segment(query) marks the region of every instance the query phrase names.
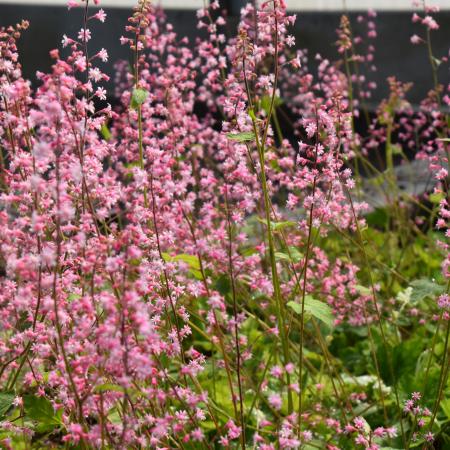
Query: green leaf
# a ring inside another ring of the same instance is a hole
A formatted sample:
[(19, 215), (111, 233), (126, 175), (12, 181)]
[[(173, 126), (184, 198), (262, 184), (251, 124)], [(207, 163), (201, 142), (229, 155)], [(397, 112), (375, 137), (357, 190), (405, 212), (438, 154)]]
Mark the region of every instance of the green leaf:
[(144, 103), (148, 96), (148, 92), (144, 89), (140, 88), (135, 88), (132, 93), (131, 104), (131, 108), (135, 109)]
[(109, 141), (110, 140), (112, 136), (110, 131), (105, 123), (103, 123), (101, 127), (100, 132), (103, 138), (107, 141)]
[(282, 252), (275, 252), (275, 257), (279, 260), (285, 260), (291, 262), (296, 263), (302, 260), (303, 259), (303, 255), (296, 247), (290, 246), (289, 246), (287, 250)]
[(209, 420), (201, 422), (201, 428), (205, 431), (207, 432), (212, 431), (216, 431), (216, 426), (214, 422), (212, 421), (207, 421)]
[(180, 254), (173, 256), (167, 253), (162, 253), (163, 259), (167, 262), (171, 262), (182, 261), (188, 264), (190, 273), (197, 279), (202, 280), (203, 278), (201, 271), (200, 265), (200, 261), (196, 255)]
[(70, 293), (69, 295), (68, 293), (67, 300), (70, 302), (77, 300), (79, 300), (81, 297), (81, 295), (76, 293)]
[[(292, 221), (288, 221), (274, 222), (271, 221), (270, 223), (272, 231), (278, 231), (288, 227), (292, 227), (297, 225), (297, 223)], [(267, 223), (265, 219), (258, 217), (258, 221), (266, 225)]]
[[(302, 309), (301, 304), (295, 301), (291, 301), (287, 303), (287, 306), (291, 308), (295, 313), (300, 314), (302, 313)], [(306, 310), (306, 305), (305, 307), (305, 312)]]
[[(306, 295), (305, 298), (304, 311), (309, 313), (317, 319), (321, 321), (325, 324), (330, 328), (332, 328), (334, 324), (334, 317), (331, 308), (325, 303), (321, 301), (314, 299), (311, 295)], [(286, 304), (297, 314), (301, 314), (302, 310), (302, 306), (299, 302), (291, 301)]]
[(271, 222), (273, 230), (276, 231), (281, 230), (285, 228), (295, 226), (297, 225), (296, 222), (290, 221), (285, 221), (281, 222)]
[(419, 279), (415, 280), (410, 284), (413, 289), (411, 296), (411, 301), (415, 302), (419, 302), (427, 297), (433, 298), (440, 294), (444, 292), (445, 288), (428, 279)]
[(173, 256), (168, 255), (170, 254), (164, 253), (163, 254), (163, 258), (166, 259), (167, 257), (167, 261), (182, 261), (188, 264), (190, 268), (193, 268), (199, 270), (200, 268), (200, 263), (198, 257), (195, 255), (184, 254), (180, 254)]
[(389, 217), (388, 212), (383, 208), (375, 208), (375, 210), (366, 215), (366, 220), (368, 225), (377, 227), (382, 228), (386, 227), (387, 223), (388, 225)]
[(444, 412), (447, 418), (450, 419), (450, 398), (445, 398), (447, 399), (443, 399), (440, 403), (440, 406)]
[(254, 111), (253, 108), (250, 108), (248, 112), (250, 117), (253, 121), (256, 121), (256, 116)]
[[(272, 100), (271, 96), (266, 95), (262, 97), (261, 102), (261, 108), (268, 114), (270, 109), (270, 105)], [(274, 102), (274, 106), (275, 108), (281, 105), (283, 102), (280, 97), (276, 96), (275, 95)]]
[(15, 396), (11, 393), (2, 392), (1, 394), (0, 392), (0, 419), (2, 419), (6, 414), (11, 407), (12, 407)]
[(390, 147), (391, 150), (393, 155), (401, 155), (402, 153), (402, 147), (398, 144), (392, 144)]
[(117, 425), (119, 424), (123, 424), (122, 419), (116, 407), (112, 408), (111, 408), (108, 414), (108, 420), (112, 423)]
[(227, 138), (231, 140), (239, 142), (243, 142), (254, 141), (255, 139), (255, 134), (252, 132), (242, 132), (237, 134), (233, 133), (227, 133)]
[(229, 293), (231, 289), (231, 285), (230, 280), (228, 275), (222, 275), (216, 280), (214, 288), (220, 293), (220, 294), (225, 295)]
[(371, 295), (372, 293), (371, 289), (368, 288), (364, 286), (360, 285), (355, 285), (355, 289), (357, 290), (359, 294), (364, 295)]
[(110, 391), (119, 392), (124, 392), (124, 388), (122, 386), (115, 384), (110, 383), (106, 383), (104, 384), (103, 384), (95, 386), (94, 391), (95, 392), (106, 392)]
[(25, 415), (29, 418), (36, 421), (38, 423), (37, 428), (38, 431), (43, 432), (48, 431), (62, 424), (62, 410), (55, 412), (51, 402), (44, 397), (39, 397), (32, 395), (27, 395), (23, 397), (24, 403)]
[(439, 193), (432, 193), (429, 195), (429, 199), (432, 203), (437, 204), (438, 204), (445, 198), (445, 194), (441, 192)]

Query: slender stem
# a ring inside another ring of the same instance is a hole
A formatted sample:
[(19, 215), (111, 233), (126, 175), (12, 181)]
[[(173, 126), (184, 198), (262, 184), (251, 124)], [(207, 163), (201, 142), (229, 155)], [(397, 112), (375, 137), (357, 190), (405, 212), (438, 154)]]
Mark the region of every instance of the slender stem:
[(241, 352), (239, 339), (238, 316), (238, 309), (237, 304), (235, 280), (233, 267), (232, 250), (232, 230), (229, 206), (228, 197), (228, 186), (225, 186), (225, 201), (227, 221), (228, 245), (228, 259), (229, 273), (232, 292), (234, 327), (236, 354), (236, 366), (238, 386), (240, 409), (241, 440), (242, 449), (245, 450), (246, 446), (245, 429), (243, 393), (241, 375)]
[[(314, 204), (316, 188), (317, 179), (314, 175), (312, 191), (312, 199), (309, 212), (308, 229), (308, 233), (303, 271), (302, 299), (301, 306), (300, 329), (299, 367), (299, 386), (300, 390), (299, 395), (298, 429), (298, 436), (300, 436), (301, 431), (303, 407), (303, 381), (302, 383), (303, 375), (303, 360), (304, 338), (304, 327), (305, 323), (304, 319), (305, 311), (306, 286), (307, 282), (307, 271), (309, 260), (312, 234), (313, 218)], [(316, 109), (316, 137), (314, 163), (314, 173), (317, 169), (317, 156), (319, 141), (319, 124), (318, 115)]]
[[(253, 129), (255, 136), (255, 140), (259, 158), (261, 187), (263, 192), (263, 198), (269, 250), (269, 256), (276, 308), (278, 327), (282, 343), (285, 365), (290, 361), (288, 340), (286, 335), (284, 305), (281, 296), (281, 291), (275, 256), (275, 247), (271, 219), (271, 205), (265, 166), (265, 146), (267, 141), (268, 133), (274, 107), (279, 74), (278, 24), (278, 20), (276, 8), (276, 3), (274, 2), (275, 31), (274, 36), (274, 45), (275, 49), (274, 58), (274, 79), (272, 95), (268, 113), (261, 141), (259, 135), (258, 128), (254, 114), (251, 114)], [(244, 56), (243, 61), (243, 67), (245, 86), (250, 110), (253, 110), (253, 104), (246, 72)], [(290, 415), (293, 411), (293, 403), (292, 392), (290, 388), (290, 375), (286, 371), (286, 379), (288, 390), (288, 410)]]

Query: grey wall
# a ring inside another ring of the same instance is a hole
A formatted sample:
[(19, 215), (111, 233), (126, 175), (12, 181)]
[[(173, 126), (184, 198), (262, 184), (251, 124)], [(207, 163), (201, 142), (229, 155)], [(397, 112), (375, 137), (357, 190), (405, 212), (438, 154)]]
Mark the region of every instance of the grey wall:
[[(393, 74), (400, 80), (415, 82), (409, 97), (411, 101), (417, 102), (424, 96), (431, 86), (431, 73), (427, 58), (425, 45), (414, 46), (409, 42), (410, 35), (422, 31), (420, 27), (411, 23), (411, 12), (380, 12), (377, 17), (378, 37), (375, 41), (378, 72), (374, 75), (379, 87), (376, 93), (376, 101), (386, 94), (386, 78)], [(52, 49), (60, 46), (62, 34), (73, 35), (81, 28), (82, 18), (82, 11), (77, 8), (68, 13), (65, 7), (0, 4), (0, 26), (18, 22), (23, 18), (30, 20), (30, 28), (24, 33), (20, 43), (21, 59), (26, 77), (34, 80), (36, 70), (48, 70), (51, 63), (48, 53)], [(336, 54), (336, 49), (333, 43), (336, 39), (335, 30), (339, 25), (340, 12), (307, 12), (299, 13), (294, 32), (298, 46), (308, 48), (311, 57), (320, 52), (323, 56), (333, 58)], [(118, 59), (129, 59), (129, 50), (118, 42), (124, 30), (130, 9), (107, 8), (108, 17), (105, 24), (96, 24), (91, 27), (94, 35), (91, 45), (92, 51), (103, 47), (107, 48), (110, 55), (107, 72), (112, 75), (112, 63)], [(196, 28), (195, 11), (189, 10), (167, 10), (168, 19), (174, 26), (179, 35), (186, 35), (192, 39), (200, 33)], [(436, 16), (441, 26), (439, 30), (432, 33), (435, 56), (448, 55), (450, 42), (450, 11), (443, 11)], [(440, 80), (445, 83), (450, 83), (449, 64), (440, 69)], [(228, 33), (232, 33), (237, 21), (236, 17), (231, 17)], [(231, 1), (222, 3), (232, 11), (238, 8), (231, 8)], [(354, 30), (358, 33), (358, 26), (354, 20)], [(356, 18), (357, 13), (351, 12), (351, 18)]]

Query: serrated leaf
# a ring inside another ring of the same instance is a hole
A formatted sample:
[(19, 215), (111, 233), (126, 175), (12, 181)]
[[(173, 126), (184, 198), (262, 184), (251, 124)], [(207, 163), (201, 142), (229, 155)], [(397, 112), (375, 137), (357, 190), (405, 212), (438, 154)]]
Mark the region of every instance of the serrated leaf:
[(275, 255), (276, 259), (281, 260), (285, 260), (291, 262), (296, 263), (302, 260), (304, 255), (300, 252), (299, 252), (297, 248), (292, 246), (289, 246), (288, 250), (281, 252), (275, 252)]
[(355, 285), (355, 289), (357, 290), (359, 294), (364, 295), (370, 295), (372, 293), (371, 289), (368, 288), (364, 286), (360, 285)]
[(188, 264), (190, 268), (193, 268), (199, 270), (200, 268), (200, 263), (198, 258), (196, 255), (184, 254), (180, 254), (172, 256), (166, 253), (163, 253), (163, 258), (167, 261), (182, 261)]
[(70, 293), (69, 295), (68, 293), (67, 300), (70, 302), (77, 300), (79, 300), (81, 297), (81, 295), (76, 293)]
[(440, 403), (440, 406), (444, 412), (447, 418), (450, 419), (450, 398), (445, 398), (447, 399), (443, 399)]
[[(295, 313), (300, 314), (302, 313), (302, 309), (301, 304), (295, 301), (291, 301), (287, 303), (287, 306), (291, 308)], [(306, 306), (305, 309), (306, 311)]]
[(272, 222), (272, 227), (274, 231), (277, 231), (285, 228), (288, 227), (296, 226), (297, 225), (296, 222), (290, 221), (284, 221), (282, 222)]
[[(334, 317), (331, 308), (325, 303), (321, 301), (314, 299), (311, 295), (306, 295), (305, 298), (304, 311), (309, 313), (317, 319), (321, 321), (325, 324), (330, 328), (332, 328), (334, 323)], [(302, 306), (300, 302), (291, 301), (286, 304), (297, 314), (301, 314), (302, 310)]]
[(106, 392), (110, 391), (117, 392), (124, 392), (124, 388), (122, 386), (115, 384), (110, 383), (106, 383), (104, 384), (103, 384), (95, 386), (94, 391), (95, 392)]
[(62, 410), (55, 412), (51, 402), (44, 397), (39, 397), (32, 395), (26, 395), (23, 400), (25, 413), (27, 417), (37, 422), (37, 429), (42, 432), (50, 430), (62, 424)]
[(115, 408), (111, 408), (108, 414), (108, 420), (112, 423), (117, 425), (119, 424), (123, 424), (122, 419), (117, 409), (117, 408), (113, 407)]
[(3, 392), (1, 393), (0, 394), (0, 419), (2, 419), (6, 414), (11, 407), (12, 407), (15, 396), (11, 393)]
[(131, 104), (131, 108), (136, 109), (136, 108), (144, 103), (148, 96), (148, 92), (144, 89), (140, 88), (135, 88), (132, 93)]
[(412, 281), (410, 284), (413, 289), (411, 296), (411, 301), (417, 302), (421, 301), (427, 297), (433, 298), (438, 295), (444, 292), (445, 288), (439, 285), (428, 279), (421, 279)]
[(188, 264), (189, 268), (189, 272), (197, 279), (202, 280), (203, 278), (201, 271), (200, 265), (200, 261), (196, 255), (183, 254), (179, 254), (174, 256), (172, 256), (167, 253), (162, 253), (163, 259), (167, 262), (171, 262), (182, 261)]
[[(271, 222), (270, 223), (272, 231), (278, 231), (288, 227), (296, 226), (297, 224), (296, 222), (290, 221)], [(258, 217), (258, 221), (264, 224), (265, 225), (267, 224), (266, 220)]]
[(252, 132), (243, 132), (239, 133), (227, 133), (227, 138), (231, 140), (239, 142), (243, 142), (254, 141), (255, 139), (255, 134)]

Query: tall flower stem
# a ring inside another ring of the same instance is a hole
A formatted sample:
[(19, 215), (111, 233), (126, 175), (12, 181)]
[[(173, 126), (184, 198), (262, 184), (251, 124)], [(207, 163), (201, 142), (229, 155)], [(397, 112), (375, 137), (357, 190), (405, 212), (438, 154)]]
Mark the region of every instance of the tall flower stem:
[[(303, 401), (303, 360), (304, 338), (304, 330), (305, 322), (304, 318), (305, 312), (305, 303), (308, 266), (310, 254), (310, 250), (312, 238), (314, 203), (317, 179), (315, 175), (313, 180), (312, 195), (312, 200), (309, 212), (308, 227), (308, 234), (306, 248), (306, 252), (304, 260), (303, 274), (302, 297), (301, 307), (300, 328), (299, 362), (299, 395), (298, 428), (298, 436), (300, 436), (302, 423)], [(316, 109), (316, 137), (314, 157), (314, 172), (316, 172), (317, 166), (317, 156), (319, 141), (319, 123)]]
[(233, 267), (232, 248), (232, 230), (228, 197), (228, 186), (225, 186), (225, 201), (227, 221), (228, 245), (228, 258), (229, 274), (232, 292), (233, 313), (236, 354), (236, 365), (240, 410), (241, 440), (242, 449), (245, 450), (246, 446), (245, 429), (243, 393), (241, 375), (241, 352), (239, 338), (238, 315), (238, 311), (235, 280)]
[[(275, 256), (275, 246), (271, 218), (271, 204), (265, 165), (265, 155), (267, 139), (275, 102), (279, 73), (279, 63), (278, 22), (276, 6), (276, 2), (274, 2), (274, 20), (275, 24), (274, 37), (274, 81), (270, 104), (261, 140), (259, 136), (258, 125), (254, 114), (252, 98), (246, 73), (245, 62), (245, 55), (243, 59), (243, 67), (245, 87), (247, 95), (248, 103), (255, 139), (258, 154), (260, 170), (260, 180), (263, 197), (265, 217), (265, 221), (267, 229), (267, 237), (269, 249), (269, 257), (271, 269), (272, 280), (278, 327), (282, 344), (285, 365), (290, 361), (288, 337), (286, 332), (284, 304), (281, 295), (281, 290)], [(293, 411), (293, 401), (292, 392), (290, 388), (290, 375), (286, 372), (286, 381), (288, 389), (288, 411), (290, 415)]]

